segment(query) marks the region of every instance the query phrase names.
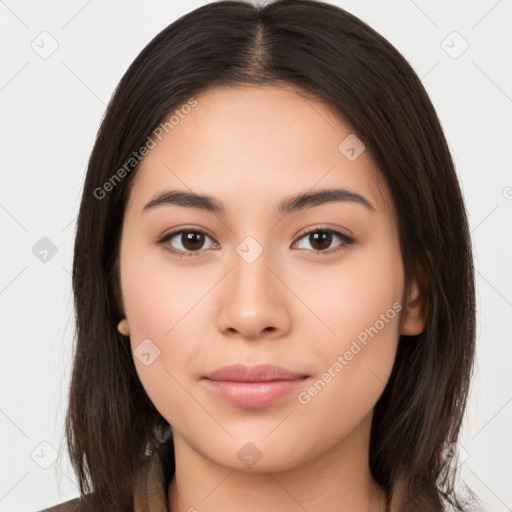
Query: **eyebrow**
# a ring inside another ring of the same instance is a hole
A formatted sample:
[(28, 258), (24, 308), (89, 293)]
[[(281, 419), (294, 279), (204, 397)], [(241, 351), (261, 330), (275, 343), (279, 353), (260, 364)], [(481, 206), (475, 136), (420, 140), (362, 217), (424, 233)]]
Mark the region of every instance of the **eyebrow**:
[[(305, 192), (288, 198), (279, 203), (277, 209), (278, 213), (283, 215), (332, 202), (352, 202), (363, 206), (372, 212), (376, 211), (372, 203), (363, 196), (357, 193), (341, 188), (335, 189), (326, 189), (314, 192)], [(210, 196), (179, 190), (168, 190), (160, 193), (144, 206), (142, 213), (159, 206), (172, 205), (199, 209), (225, 216), (226, 212), (223, 204), (218, 200)]]

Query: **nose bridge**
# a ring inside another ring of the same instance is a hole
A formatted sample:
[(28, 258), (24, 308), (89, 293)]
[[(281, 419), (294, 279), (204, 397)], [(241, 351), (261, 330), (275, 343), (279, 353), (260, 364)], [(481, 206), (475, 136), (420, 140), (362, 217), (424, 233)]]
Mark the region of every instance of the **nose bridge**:
[(269, 248), (264, 246), (266, 238), (261, 242), (256, 238), (264, 235), (247, 235), (235, 248), (231, 261), (232, 270), (227, 277), (222, 293), (222, 299), (219, 303), (218, 318), (218, 328), (224, 333), (235, 331), (245, 339), (256, 339), (264, 333), (268, 336), (271, 328), (273, 338), (282, 336), (290, 327), (289, 311), (285, 304), (286, 296), (282, 289), (283, 285), (275, 276), (274, 262), (278, 260)]
[(258, 236), (259, 240), (253, 235), (247, 235), (235, 248), (235, 253), (233, 257), (234, 272), (233, 277), (236, 283), (237, 288), (250, 291), (254, 293), (264, 291), (269, 284), (269, 278), (272, 274), (268, 267), (272, 266), (271, 261), (274, 259), (267, 242), (267, 238), (260, 235)]

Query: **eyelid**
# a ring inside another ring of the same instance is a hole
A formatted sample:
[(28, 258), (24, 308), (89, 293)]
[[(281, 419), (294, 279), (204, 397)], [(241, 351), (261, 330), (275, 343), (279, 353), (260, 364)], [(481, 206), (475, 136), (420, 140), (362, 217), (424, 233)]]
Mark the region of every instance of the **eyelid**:
[(320, 231), (331, 232), (329, 233), (337, 234), (341, 236), (345, 239), (354, 242), (355, 240), (353, 237), (339, 230), (343, 229), (352, 233), (352, 231), (347, 228), (335, 227), (331, 227), (326, 224), (317, 224), (304, 229), (298, 232), (295, 236), (301, 238), (305, 235), (313, 232)]
[[(319, 256), (324, 255), (331, 255), (344, 249), (355, 242), (354, 238), (341, 232), (337, 229), (329, 227), (326, 225), (315, 225), (304, 230), (295, 235), (296, 241), (291, 245), (294, 245), (307, 235), (317, 232), (327, 232), (339, 237), (343, 241), (337, 248), (322, 251), (306, 250), (309, 252)], [(156, 241), (157, 245), (164, 245), (167, 251), (179, 257), (186, 256), (184, 257), (199, 256), (208, 249), (200, 249), (196, 251), (187, 251), (166, 247), (166, 243), (176, 236), (183, 233), (192, 232), (201, 233), (212, 239), (218, 246), (218, 242), (203, 228), (196, 226), (184, 226), (171, 231), (165, 234)]]
[(163, 235), (156, 241), (156, 245), (163, 245), (165, 249), (172, 254), (180, 257), (184, 256), (186, 257), (197, 256), (204, 253), (205, 249), (201, 249), (196, 251), (185, 251), (177, 249), (167, 247), (167, 243), (176, 236), (185, 233), (191, 232), (204, 234), (215, 242), (214, 243), (218, 245), (214, 238), (204, 229), (200, 227), (196, 226), (182, 226)]
[(326, 225), (320, 225), (322, 224), (307, 228), (303, 231), (300, 231), (296, 236), (298, 238), (294, 245), (306, 236), (316, 232), (325, 232), (333, 234), (343, 241), (335, 247), (336, 248), (320, 251), (308, 250), (306, 251), (314, 256), (326, 256), (332, 255), (344, 250), (355, 242), (354, 238), (340, 231), (340, 228), (333, 228)]

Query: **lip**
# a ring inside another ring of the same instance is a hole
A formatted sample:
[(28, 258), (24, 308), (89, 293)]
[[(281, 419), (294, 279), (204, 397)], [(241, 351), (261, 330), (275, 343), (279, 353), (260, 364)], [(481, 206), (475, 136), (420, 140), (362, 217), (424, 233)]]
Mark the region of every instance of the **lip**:
[(215, 381), (255, 382), (265, 382), (279, 380), (291, 380), (309, 376), (303, 373), (294, 372), (278, 366), (266, 364), (259, 364), (253, 367), (242, 365), (231, 365), (222, 367), (206, 375), (205, 378)]
[(208, 389), (225, 400), (237, 406), (248, 408), (258, 408), (267, 406), (295, 389), (306, 380), (309, 376), (303, 373), (294, 372), (281, 367), (265, 364), (261, 364), (251, 367), (240, 365), (232, 365), (219, 368), (202, 378)]

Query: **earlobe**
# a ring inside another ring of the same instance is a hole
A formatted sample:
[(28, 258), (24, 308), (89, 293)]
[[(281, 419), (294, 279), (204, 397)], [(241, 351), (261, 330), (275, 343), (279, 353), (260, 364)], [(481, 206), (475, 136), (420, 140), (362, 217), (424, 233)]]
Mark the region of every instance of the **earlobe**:
[(401, 334), (404, 335), (417, 335), (423, 332), (426, 322), (427, 310), (424, 290), (421, 290), (417, 280), (413, 279), (405, 305), (404, 312), (402, 317)]
[[(118, 260), (116, 260), (114, 268), (115, 277), (113, 285), (113, 289), (115, 301), (118, 308), (121, 313), (121, 315), (125, 315), (124, 308), (120, 286), (119, 271), (118, 264)], [(117, 329), (121, 334), (125, 336), (129, 336), (130, 331), (128, 321), (126, 317), (121, 319), (117, 325)]]
[(130, 332), (128, 322), (126, 318), (123, 318), (118, 324), (117, 328), (120, 333), (125, 336), (128, 336)]

